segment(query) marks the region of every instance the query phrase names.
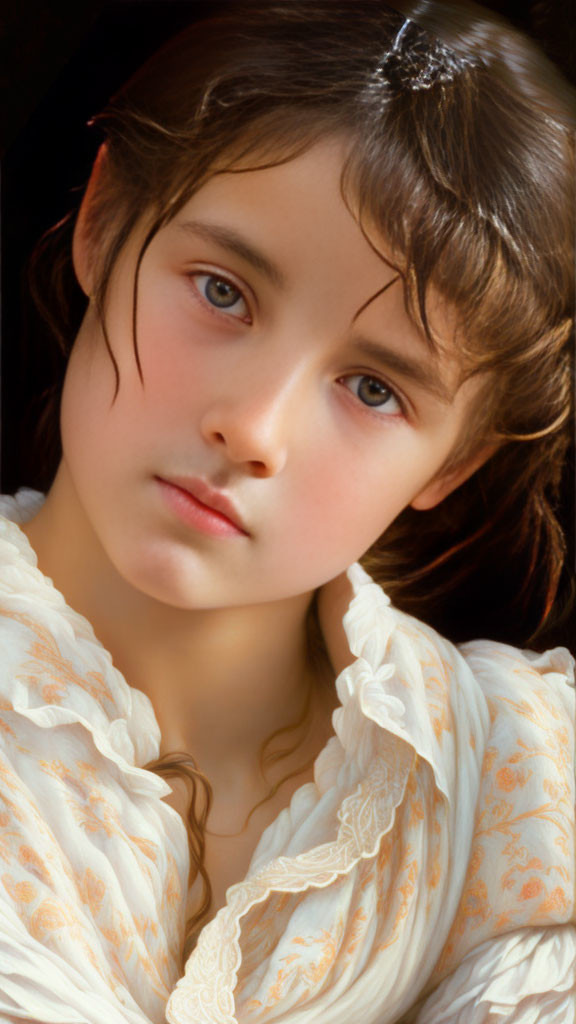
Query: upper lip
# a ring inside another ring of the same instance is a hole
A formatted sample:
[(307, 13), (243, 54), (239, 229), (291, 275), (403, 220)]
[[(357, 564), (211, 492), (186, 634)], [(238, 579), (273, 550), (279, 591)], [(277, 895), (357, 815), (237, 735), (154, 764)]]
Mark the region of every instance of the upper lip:
[(201, 479), (193, 477), (174, 476), (163, 478), (168, 482), (186, 491), (202, 504), (226, 517), (235, 526), (244, 533), (249, 534), (238, 510), (232, 500), (221, 491), (215, 489)]

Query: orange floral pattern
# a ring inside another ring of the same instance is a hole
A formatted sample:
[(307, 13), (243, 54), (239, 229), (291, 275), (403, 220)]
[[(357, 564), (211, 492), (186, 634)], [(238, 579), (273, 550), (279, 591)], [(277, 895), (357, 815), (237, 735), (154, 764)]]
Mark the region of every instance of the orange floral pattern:
[[(141, 739), (126, 728), (133, 695), (120, 685), (108, 655), (94, 638), (87, 623), (57, 600), (50, 583), (19, 555), (22, 577), (12, 589), (4, 585), (0, 598), (0, 695), (2, 722), (0, 739), (0, 894), (4, 921), (11, 922), (9, 931), (0, 928), (0, 964), (32, 956), (34, 974), (45, 979), (54, 971), (54, 990), (43, 1008), (57, 1020), (62, 999), (80, 999), (89, 1020), (133, 1023), (163, 1022), (166, 1002), (176, 981), (183, 935), (188, 856), (185, 832), (178, 815), (161, 800), (166, 783), (134, 766), (134, 753)], [(17, 977), (0, 983), (0, 1019), (7, 1019), (2, 993), (9, 984), (10, 1000), (31, 998), (32, 1016), (37, 1017), (37, 996), (24, 979), (22, 992)], [(18, 550), (0, 532), (0, 561), (14, 562)], [(136, 701), (133, 730), (149, 728), (150, 716)], [(59, 988), (60, 972), (73, 970), (68, 983)], [(11, 535), (21, 546), (26, 538)]]
[[(226, 905), (203, 931), (180, 979), (177, 966), (183, 936), (188, 864), (186, 836), (180, 817), (162, 799), (168, 785), (139, 766), (157, 754), (160, 734), (149, 703), (121, 677), (83, 619), (67, 607), (38, 569), (26, 540), (14, 524), (0, 517), (0, 582), (0, 894), (4, 923), (0, 929), (0, 963), (10, 965), (0, 987), (0, 1019), (17, 1003), (33, 1019), (42, 1011), (53, 1020), (74, 1013), (88, 1024), (284, 1024), (349, 1024), (461, 1024), (450, 1008), (484, 1000), (488, 1019), (495, 962), (504, 981), (497, 998), (519, 1000), (546, 974), (548, 1014), (538, 1024), (556, 1024), (568, 1003), (575, 965), (573, 715), (572, 665), (566, 651), (540, 656), (484, 641), (466, 645), (459, 651), (422, 624), (394, 610), (383, 593), (357, 565), (348, 570), (354, 595), (343, 621), (352, 659), (335, 681), (341, 704), (334, 716), (334, 735), (316, 762), (316, 782), (302, 787), (262, 838), (246, 880), (228, 890)], [(44, 986), (30, 988), (23, 964)]]
[(542, 675), (541, 668), (551, 660), (544, 657), (524, 659), (509, 647), (498, 649), (514, 686), (502, 691), (497, 674), (490, 672), (489, 652), (485, 645), (468, 644), (468, 662), (483, 682), (491, 720), (490, 742), (485, 753), (477, 813), (467, 876), (459, 908), (434, 976), (448, 974), (467, 951), (492, 936), (520, 927), (568, 923), (574, 919), (574, 823), (573, 744), (569, 740), (559, 694), (552, 685), (554, 674)]

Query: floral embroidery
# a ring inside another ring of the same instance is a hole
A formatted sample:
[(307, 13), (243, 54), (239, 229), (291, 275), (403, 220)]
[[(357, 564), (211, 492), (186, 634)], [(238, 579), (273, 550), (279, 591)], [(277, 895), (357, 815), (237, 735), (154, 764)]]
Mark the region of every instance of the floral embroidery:
[(524, 695), (520, 700), (496, 692), (496, 684), (488, 678), (488, 699), (493, 735), (506, 737), (506, 743), (488, 746), (484, 757), (480, 803), (465, 887), (450, 936), (436, 969), (436, 976), (444, 976), (454, 964), (454, 958), (489, 937), (519, 926), (544, 925), (569, 919), (574, 910), (574, 848), (572, 751), (567, 743), (558, 704), (554, 702), (554, 691), (543, 689), (541, 674), (510, 656), (510, 649), (505, 649), (517, 690)]
[(39, 690), (42, 700), (46, 703), (61, 703), (70, 686), (84, 688), (94, 699), (112, 701), (112, 695), (101, 674), (89, 671), (82, 675), (75, 670), (70, 660), (63, 656), (50, 630), (30, 616), (0, 607), (0, 614), (22, 624), (34, 633), (37, 639), (29, 649), (30, 659), (22, 664), (22, 681)]
[(541, 657), (486, 642), (465, 645), (460, 653), (427, 627), (398, 612), (358, 565), (348, 571), (354, 595), (344, 621), (353, 662), (336, 680), (341, 704), (335, 715), (335, 734), (317, 761), (317, 783), (303, 787), (261, 840), (249, 876), (228, 890), (226, 905), (203, 931), (181, 979), (177, 982), (188, 878), (188, 854), (184, 828), (161, 799), (166, 784), (138, 767), (157, 753), (159, 730), (147, 702), (120, 677), (84, 621), (67, 607), (33, 565), (25, 539), (14, 525), (0, 518), (0, 556), (9, 566), (0, 598), (0, 632), (5, 656), (0, 665), (0, 876), (3, 905), (38, 950), (71, 965), (89, 1000), (99, 993), (133, 1024), (222, 1024), (343, 1019), (375, 1024), (397, 1022), (441, 981), (457, 977), (462, 959), (491, 940), (572, 920), (574, 909), (572, 722), (568, 692), (569, 658), (557, 650)]

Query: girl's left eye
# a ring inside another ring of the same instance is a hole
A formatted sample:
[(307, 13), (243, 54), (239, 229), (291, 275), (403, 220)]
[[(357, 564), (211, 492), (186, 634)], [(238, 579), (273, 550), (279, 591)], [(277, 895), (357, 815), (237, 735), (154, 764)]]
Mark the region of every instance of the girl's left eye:
[(376, 410), (380, 410), (387, 415), (397, 415), (403, 412), (402, 406), (395, 394), (386, 384), (377, 378), (363, 374), (341, 378), (342, 383), (365, 405)]
[(195, 285), (202, 299), (213, 309), (221, 313), (228, 314), (236, 318), (244, 320), (249, 319), (249, 310), (241, 291), (230, 281), (225, 278), (212, 274), (198, 272), (191, 275)]

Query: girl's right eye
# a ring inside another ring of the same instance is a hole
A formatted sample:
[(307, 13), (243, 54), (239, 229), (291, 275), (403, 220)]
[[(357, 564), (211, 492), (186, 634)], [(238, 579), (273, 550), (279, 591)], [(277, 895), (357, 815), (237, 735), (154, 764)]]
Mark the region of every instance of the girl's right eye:
[(229, 280), (221, 276), (204, 272), (196, 272), (189, 274), (202, 301), (208, 305), (210, 312), (221, 314), (250, 323), (250, 315), (247, 304), (239, 288)]
[(368, 408), (388, 416), (397, 416), (403, 413), (403, 407), (395, 392), (383, 381), (368, 374), (355, 374), (341, 379), (342, 383), (358, 398), (360, 402)]

